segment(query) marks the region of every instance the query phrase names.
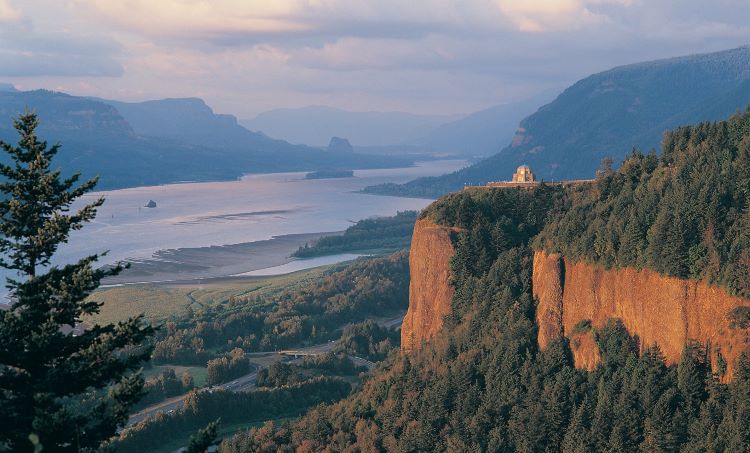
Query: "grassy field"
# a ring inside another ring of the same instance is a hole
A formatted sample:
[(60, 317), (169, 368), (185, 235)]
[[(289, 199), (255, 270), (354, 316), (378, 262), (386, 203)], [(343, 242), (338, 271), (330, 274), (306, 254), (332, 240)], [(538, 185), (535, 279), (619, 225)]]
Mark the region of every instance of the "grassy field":
[(183, 372), (188, 371), (192, 376), (196, 387), (201, 387), (205, 386), (207, 379), (207, 367), (191, 366), (169, 365), (161, 365), (159, 366), (154, 366), (144, 371), (144, 378), (148, 380), (149, 379), (159, 375), (164, 371), (170, 369), (174, 369), (175, 373), (178, 378), (182, 377)]
[(230, 297), (253, 295), (271, 296), (275, 293), (307, 283), (319, 277), (331, 268), (339, 268), (344, 264), (336, 264), (276, 277), (251, 277), (240, 279), (224, 279), (206, 283), (198, 282), (171, 284), (153, 284), (131, 285), (100, 289), (92, 295), (91, 299), (103, 304), (99, 314), (84, 319), (85, 325), (90, 325), (117, 322), (141, 314), (151, 323), (159, 323), (172, 319), (180, 318), (192, 311), (198, 311), (208, 306), (228, 303)]

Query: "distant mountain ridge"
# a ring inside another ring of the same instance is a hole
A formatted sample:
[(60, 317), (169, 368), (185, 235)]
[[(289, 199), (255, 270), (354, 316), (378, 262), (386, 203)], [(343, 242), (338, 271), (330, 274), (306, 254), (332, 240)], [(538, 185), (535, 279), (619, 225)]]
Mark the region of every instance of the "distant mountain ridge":
[(43, 139), (64, 144), (57, 161), (66, 174), (80, 170), (85, 177), (101, 175), (99, 188), (106, 189), (160, 184), (183, 181), (198, 181), (234, 179), (246, 173), (290, 171), (311, 171), (322, 169), (382, 168), (411, 165), (410, 159), (352, 153), (331, 152), (300, 145), (294, 145), (246, 130), (230, 115), (217, 115), (201, 99), (191, 98), (127, 103), (75, 96), (46, 90), (16, 91), (11, 87), (0, 89), (0, 139), (14, 144), (18, 137), (12, 126), (12, 119), (27, 109), (37, 111), (40, 119), (39, 135)]
[(255, 119), (239, 121), (242, 125), (280, 139), (322, 147), (331, 136), (347, 137), (355, 148), (369, 152), (388, 154), (448, 154), (469, 157), (487, 156), (499, 151), (511, 140), (520, 120), (553, 98), (552, 92), (545, 92), (529, 99), (498, 105), (466, 115), (419, 115), (401, 112), (352, 112), (326, 106), (312, 106), (295, 109), (279, 109), (261, 113)]
[(216, 114), (201, 98), (168, 98), (141, 102), (127, 102), (108, 100), (100, 100), (116, 108), (133, 128), (138, 135), (172, 139), (212, 147), (261, 146), (295, 146), (280, 140), (274, 140), (262, 134), (250, 131), (239, 124), (235, 116), (226, 114)]
[(430, 132), (433, 128), (450, 121), (457, 119), (460, 115), (419, 115), (401, 112), (353, 112), (326, 106), (307, 106), (309, 107), (277, 109), (261, 113), (253, 119), (241, 120), (241, 124), (251, 130), (261, 131), (265, 134), (294, 143), (303, 143), (314, 146), (324, 147), (332, 136), (347, 137), (354, 146), (382, 146), (408, 142), (415, 140)]
[(423, 137), (413, 142), (434, 151), (452, 152), (470, 156), (487, 156), (499, 152), (510, 142), (516, 132), (519, 121), (553, 99), (556, 94), (551, 91), (547, 91), (531, 98), (520, 101), (497, 105), (471, 114), (459, 119), (439, 126)]
[(447, 192), (461, 189), (464, 184), (483, 184), (489, 181), (508, 179), (516, 167), (522, 164), (529, 164), (537, 175), (547, 180), (588, 178), (593, 175), (604, 157), (612, 157), (617, 165), (635, 147), (645, 151), (658, 146), (664, 132), (680, 125), (721, 119), (750, 104), (750, 46), (725, 51), (660, 60), (618, 67), (584, 78), (567, 89), (554, 100), (523, 120), (512, 142), (499, 153), (472, 166), (451, 174), (433, 178), (422, 178), (400, 186), (391, 185), (368, 188), (367, 192), (400, 195), (435, 197)]

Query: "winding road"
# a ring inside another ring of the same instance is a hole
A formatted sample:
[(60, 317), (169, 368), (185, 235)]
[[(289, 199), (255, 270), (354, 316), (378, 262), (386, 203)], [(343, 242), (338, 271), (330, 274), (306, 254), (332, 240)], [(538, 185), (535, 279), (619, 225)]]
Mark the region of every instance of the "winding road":
[[(163, 401), (148, 407), (130, 416), (126, 428), (132, 426), (149, 417), (161, 413), (174, 411), (182, 407), (187, 394), (183, 394)], [(320, 355), (329, 352), (334, 349), (338, 342), (332, 341), (303, 348), (276, 351), (250, 353), (246, 354), (251, 357), (257, 355), (277, 354), (294, 358), (290, 362), (299, 361), (304, 357)], [(252, 372), (228, 382), (199, 390), (206, 392), (211, 392), (218, 389), (235, 392), (246, 391), (254, 388), (258, 371), (264, 367), (258, 367)], [(356, 366), (363, 366), (371, 370), (375, 365), (372, 361), (352, 355), (347, 355)], [(379, 323), (384, 326), (390, 328), (399, 326), (403, 320), (404, 315), (399, 316)]]

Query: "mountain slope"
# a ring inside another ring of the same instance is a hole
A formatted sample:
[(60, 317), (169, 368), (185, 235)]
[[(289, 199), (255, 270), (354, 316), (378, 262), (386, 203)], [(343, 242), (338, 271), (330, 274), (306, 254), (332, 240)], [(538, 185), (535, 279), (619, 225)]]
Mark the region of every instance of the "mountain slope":
[(41, 138), (63, 144), (58, 160), (64, 172), (69, 173), (80, 170), (86, 177), (101, 175), (101, 189), (159, 184), (189, 180), (196, 181), (233, 179), (245, 173), (284, 171), (306, 171), (322, 169), (378, 168), (410, 165), (410, 160), (400, 158), (326, 151), (279, 141), (248, 131), (237, 124), (233, 116), (214, 114), (203, 101), (195, 99), (158, 101), (130, 104), (115, 102), (107, 103), (99, 100), (43, 90), (23, 92), (0, 90), (0, 139), (14, 144), (18, 136), (12, 127), (12, 119), (27, 108), (39, 113), (41, 124), (39, 131)]
[(635, 147), (645, 150), (658, 147), (663, 133), (677, 126), (701, 121), (718, 120), (746, 107), (750, 102), (750, 46), (720, 52), (669, 59), (618, 67), (586, 78), (569, 87), (556, 99), (522, 121), (512, 143), (499, 153), (466, 169), (441, 177), (416, 180), (403, 186), (373, 188), (369, 191), (399, 195), (436, 196), (445, 192), (459, 189), (465, 184), (483, 184), (488, 181), (508, 179), (516, 167), (522, 164), (531, 165), (537, 175), (547, 180), (591, 178), (605, 156), (619, 162)]
[(471, 114), (463, 118), (439, 126), (424, 137), (413, 142), (434, 152), (447, 152), (456, 153), (468, 156), (487, 156), (498, 152), (504, 148), (512, 139), (520, 121), (554, 98), (552, 92), (546, 92), (526, 100), (494, 106)]
[(115, 107), (132, 127), (137, 135), (172, 139), (203, 146), (233, 148), (247, 147), (282, 150), (287, 149), (303, 149), (280, 140), (273, 140), (261, 134), (249, 131), (240, 125), (233, 115), (217, 114), (200, 98), (171, 98), (170, 99), (154, 100), (133, 103), (107, 100), (101, 101)]
[[(747, 207), (750, 196), (750, 111), (724, 122), (679, 129), (666, 139), (662, 158), (635, 154), (617, 171), (602, 172), (594, 183), (574, 186), (540, 185), (532, 189), (491, 188), (463, 191), (445, 196), (423, 211), (410, 254), (411, 286), (424, 292), (415, 300), (410, 290), (410, 304), (402, 335), (402, 353), (392, 355), (352, 395), (338, 403), (316, 408), (295, 422), (254, 428), (223, 442), (221, 452), (264, 451), (501, 451), (505, 452), (674, 451), (750, 451), (750, 298), (717, 296), (724, 288), (747, 288), (750, 244)], [(584, 257), (577, 263), (548, 262), (538, 248)], [(677, 264), (692, 272), (680, 281), (659, 265)], [(618, 269), (617, 258), (625, 263), (647, 263), (643, 271)], [(729, 283), (718, 278), (740, 265)], [(611, 281), (614, 274), (625, 276), (619, 283)], [(562, 325), (564, 336), (553, 331)], [(450, 304), (441, 296), (451, 293)], [(450, 276), (441, 270), (450, 265)]]
[(240, 121), (244, 126), (252, 130), (258, 130), (273, 137), (277, 137), (295, 143), (303, 143), (315, 146), (325, 146), (332, 136), (345, 137), (355, 146), (382, 146), (410, 142), (428, 133), (434, 128), (442, 124), (456, 119), (456, 116), (446, 115), (418, 115), (400, 112), (351, 112), (326, 106), (309, 106), (296, 109), (277, 109), (262, 113), (253, 119)]

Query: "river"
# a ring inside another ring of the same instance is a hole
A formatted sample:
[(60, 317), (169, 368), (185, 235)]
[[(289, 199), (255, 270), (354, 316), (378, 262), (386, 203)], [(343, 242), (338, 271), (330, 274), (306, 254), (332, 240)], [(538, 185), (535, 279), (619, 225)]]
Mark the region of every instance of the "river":
[[(342, 231), (356, 221), (369, 217), (394, 215), (398, 211), (423, 209), (431, 200), (370, 195), (356, 192), (366, 186), (388, 182), (402, 183), (421, 176), (439, 175), (464, 167), (465, 161), (456, 160), (426, 161), (407, 168), (354, 171), (354, 177), (306, 180), (303, 173), (251, 174), (235, 181), (172, 184), (163, 186), (141, 187), (87, 194), (84, 201), (90, 201), (102, 195), (106, 200), (95, 220), (71, 236), (69, 243), (61, 247), (55, 258), (57, 264), (68, 263), (92, 253), (109, 251), (102, 264), (126, 260), (136, 262), (136, 266), (112, 283), (126, 283), (230, 276), (283, 265), (289, 261), (289, 254), (301, 244), (318, 236), (314, 233)], [(151, 199), (156, 203), (154, 208), (144, 207)], [(297, 263), (289, 269), (305, 268)]]

